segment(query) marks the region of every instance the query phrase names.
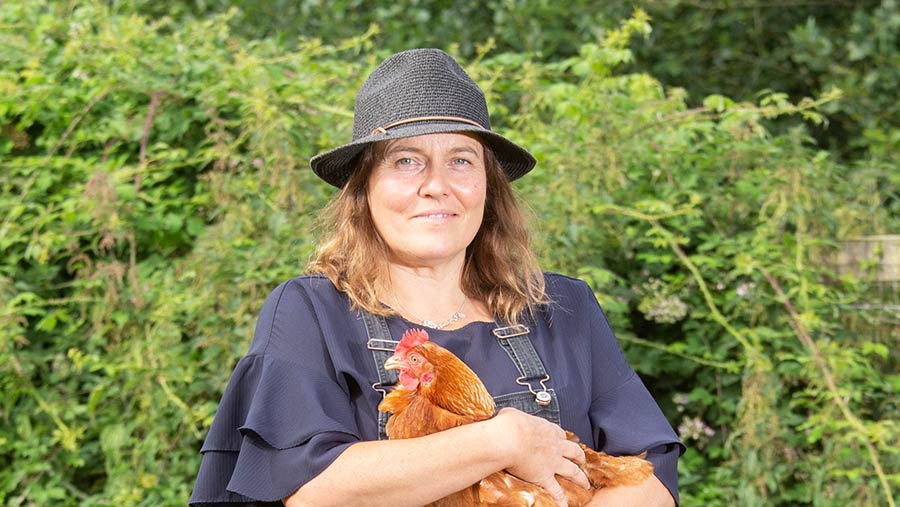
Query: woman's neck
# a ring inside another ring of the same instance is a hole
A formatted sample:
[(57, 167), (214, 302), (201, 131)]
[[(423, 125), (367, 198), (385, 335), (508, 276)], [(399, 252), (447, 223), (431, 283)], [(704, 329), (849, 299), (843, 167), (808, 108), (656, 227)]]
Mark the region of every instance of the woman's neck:
[(382, 291), (382, 301), (409, 320), (420, 324), (426, 321), (439, 325), (443, 324), (440, 328), (454, 329), (476, 320), (491, 320), (481, 302), (472, 300), (462, 290), (462, 265), (433, 267), (411, 267), (392, 263), (389, 267), (389, 286)]

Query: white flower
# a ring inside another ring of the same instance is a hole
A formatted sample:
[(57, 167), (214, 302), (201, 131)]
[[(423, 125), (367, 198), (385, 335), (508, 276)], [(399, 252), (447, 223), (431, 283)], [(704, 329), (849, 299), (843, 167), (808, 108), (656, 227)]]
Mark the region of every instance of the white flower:
[(685, 440), (698, 440), (702, 436), (711, 437), (715, 435), (715, 430), (708, 426), (703, 420), (698, 417), (689, 418), (686, 415), (678, 427), (678, 434)]
[(746, 282), (737, 286), (735, 291), (738, 297), (744, 297), (748, 295), (753, 288), (754, 288), (755, 284)]

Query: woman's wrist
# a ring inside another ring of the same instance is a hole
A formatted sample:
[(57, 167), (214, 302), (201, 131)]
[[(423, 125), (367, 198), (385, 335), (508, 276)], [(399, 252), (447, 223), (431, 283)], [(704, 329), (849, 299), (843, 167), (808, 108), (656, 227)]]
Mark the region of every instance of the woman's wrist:
[(501, 410), (496, 416), (484, 422), (488, 427), (486, 439), (486, 444), (495, 451), (495, 459), (500, 469), (506, 469), (518, 462), (521, 447), (519, 444), (521, 441), (519, 426), (509, 412), (513, 410), (505, 408)]

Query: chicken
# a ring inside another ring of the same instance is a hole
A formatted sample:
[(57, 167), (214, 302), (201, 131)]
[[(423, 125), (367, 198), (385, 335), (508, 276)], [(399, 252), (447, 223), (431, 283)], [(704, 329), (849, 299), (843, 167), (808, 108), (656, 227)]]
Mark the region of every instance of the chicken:
[[(430, 341), (426, 332), (420, 329), (411, 329), (403, 335), (394, 353), (385, 363), (385, 368), (398, 371), (398, 383), (379, 405), (379, 411), (392, 413), (385, 428), (389, 439), (398, 439), (418, 437), (466, 424), (491, 418), (495, 415), (495, 403), (482, 382), (469, 367), (449, 351)], [(433, 507), (543, 506), (555, 507), (557, 502), (541, 487), (522, 480), (504, 471), (498, 471), (466, 489), (432, 503)], [(586, 462), (582, 467), (594, 489), (613, 486), (638, 484), (652, 474), (652, 464), (641, 456), (614, 457), (591, 449), (579, 443), (585, 452)], [(593, 497), (593, 490), (583, 488), (565, 478), (557, 477), (567, 496), (569, 507), (584, 506)], [(578, 442), (578, 438), (570, 432), (566, 432), (570, 441)]]

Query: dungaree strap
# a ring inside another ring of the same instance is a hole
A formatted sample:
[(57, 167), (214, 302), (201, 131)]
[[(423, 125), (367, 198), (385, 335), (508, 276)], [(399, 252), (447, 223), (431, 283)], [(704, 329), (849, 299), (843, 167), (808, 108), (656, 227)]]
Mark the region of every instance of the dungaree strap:
[[(398, 375), (396, 371), (384, 369), (384, 364), (391, 356), (398, 342), (393, 340), (384, 318), (362, 310), (362, 317), (365, 325), (368, 338), (367, 346), (372, 352), (379, 381), (371, 387), (382, 393), (382, 397), (398, 382)], [(378, 432), (380, 441), (387, 438), (385, 427), (390, 414), (378, 410)]]
[(529, 337), (530, 329), (526, 326), (521, 324), (514, 326), (501, 327), (498, 322), (498, 327), (493, 332), (502, 348), (510, 357), (515, 364), (521, 376), (516, 379), (517, 383), (526, 387), (534, 394), (536, 403), (543, 406), (550, 404), (552, 397), (545, 384), (550, 378)]

